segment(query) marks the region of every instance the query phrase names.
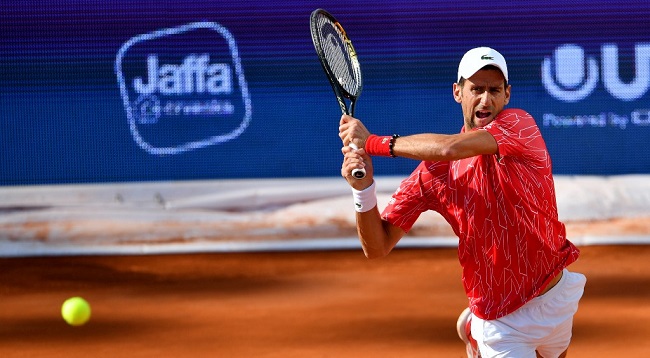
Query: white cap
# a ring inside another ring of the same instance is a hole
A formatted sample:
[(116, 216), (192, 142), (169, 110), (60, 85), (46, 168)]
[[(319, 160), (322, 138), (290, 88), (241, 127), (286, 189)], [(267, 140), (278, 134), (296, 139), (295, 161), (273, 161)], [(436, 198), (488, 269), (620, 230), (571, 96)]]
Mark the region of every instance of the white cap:
[(506, 81), (508, 81), (508, 72), (505, 58), (500, 53), (493, 49), (488, 47), (479, 47), (470, 50), (463, 56), (459, 65), (457, 82), (462, 78), (468, 79), (469, 78), (482, 68), (488, 65), (493, 65), (499, 68), (503, 74)]

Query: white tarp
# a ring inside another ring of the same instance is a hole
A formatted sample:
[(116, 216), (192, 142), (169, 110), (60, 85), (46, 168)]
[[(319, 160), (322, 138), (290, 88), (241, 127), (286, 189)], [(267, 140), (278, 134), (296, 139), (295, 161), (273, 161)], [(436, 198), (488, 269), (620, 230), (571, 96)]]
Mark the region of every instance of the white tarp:
[[(285, 249), (322, 249), (357, 247), (350, 189), (342, 178), (311, 178), (303, 179), (232, 180), (38, 186), (0, 187), (0, 256), (21, 256), (59, 254), (151, 253), (163, 252), (262, 250)], [(650, 176), (640, 175), (619, 176), (555, 176), (559, 216), (566, 223), (569, 238), (580, 244), (650, 242)], [(402, 246), (452, 246), (456, 244), (456, 237), (438, 213), (429, 212), (420, 218), (407, 238), (403, 239)], [(396, 177), (377, 177), (379, 207), (383, 208), (402, 178)]]

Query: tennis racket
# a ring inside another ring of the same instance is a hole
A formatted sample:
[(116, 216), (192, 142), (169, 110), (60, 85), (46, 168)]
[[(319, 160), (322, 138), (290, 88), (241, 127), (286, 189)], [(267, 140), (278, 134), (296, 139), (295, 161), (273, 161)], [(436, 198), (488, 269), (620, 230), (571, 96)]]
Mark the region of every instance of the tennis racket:
[[(343, 114), (354, 116), (356, 102), (361, 93), (362, 87), (362, 77), (356, 51), (341, 24), (329, 13), (322, 9), (315, 9), (310, 16), (310, 28), (312, 40), (322, 66), (335, 94)], [(354, 178), (361, 179), (366, 175), (365, 169), (356, 169), (351, 172)], [(359, 148), (353, 143), (349, 143), (350, 147), (355, 150)], [(346, 104), (346, 99), (350, 101), (350, 107)]]

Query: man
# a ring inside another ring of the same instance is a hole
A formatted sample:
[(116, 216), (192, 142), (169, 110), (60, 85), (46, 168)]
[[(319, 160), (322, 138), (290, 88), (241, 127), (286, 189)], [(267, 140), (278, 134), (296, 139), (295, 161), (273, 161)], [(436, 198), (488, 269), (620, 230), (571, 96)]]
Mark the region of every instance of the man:
[[(365, 255), (370, 258), (386, 256), (409, 230), (422, 212), (432, 210), (439, 212), (451, 226), (459, 239), (458, 255), (463, 271), (462, 281), (469, 301), (469, 308), (462, 313), (458, 322), (458, 334), (465, 341), (469, 357), (565, 357), (570, 342), (573, 318), (586, 281), (583, 275), (565, 269), (579, 257), (579, 250), (566, 239), (565, 226), (558, 219), (554, 184), (548, 151), (532, 116), (520, 109), (506, 109), (511, 93), (506, 62), (502, 55), (491, 48), (482, 47), (469, 50), (460, 61), (457, 80), (453, 85), (453, 97), (461, 106), (464, 122), (460, 134), (448, 135), (428, 133), (400, 137), (371, 135), (360, 120), (344, 115), (340, 120), (339, 135), (345, 146), (341, 173), (352, 187), (355, 204), (358, 233)], [(422, 161), (410, 176), (403, 181), (381, 214), (377, 208), (371, 155), (404, 157)], [(359, 181), (351, 176), (352, 169), (366, 168), (367, 176)], [(347, 145), (352, 142), (362, 149), (354, 151)]]

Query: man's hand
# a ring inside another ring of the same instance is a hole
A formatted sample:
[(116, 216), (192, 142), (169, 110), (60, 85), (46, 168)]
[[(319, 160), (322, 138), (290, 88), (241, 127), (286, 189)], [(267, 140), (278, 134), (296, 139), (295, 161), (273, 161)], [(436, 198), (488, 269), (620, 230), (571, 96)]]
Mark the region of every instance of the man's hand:
[[(365, 153), (364, 147), (367, 139), (370, 134), (361, 121), (348, 115), (343, 115), (340, 120), (339, 129), (339, 135), (343, 144), (342, 152), (344, 155), (344, 160), (342, 165), (341, 174), (348, 182), (352, 187), (358, 190), (362, 190), (371, 185), (373, 181), (372, 164), (371, 158)], [(352, 171), (356, 169), (366, 169), (366, 177), (360, 180), (352, 176)], [(355, 150), (349, 146), (352, 143), (357, 146), (358, 150)]]
[[(364, 149), (354, 150), (348, 146), (343, 146), (342, 151), (344, 158), (341, 170), (341, 174), (347, 181), (351, 187), (358, 190), (362, 190), (370, 186), (373, 182), (373, 169), (371, 157), (366, 154)], [(363, 167), (366, 171), (366, 177), (360, 180), (351, 175), (354, 169), (362, 169)]]
[(351, 142), (355, 144), (359, 149), (364, 148), (366, 140), (370, 134), (370, 133), (366, 128), (361, 121), (355, 118), (348, 115), (343, 115), (340, 120), (339, 129), (339, 136), (342, 141), (344, 146), (348, 146)]

